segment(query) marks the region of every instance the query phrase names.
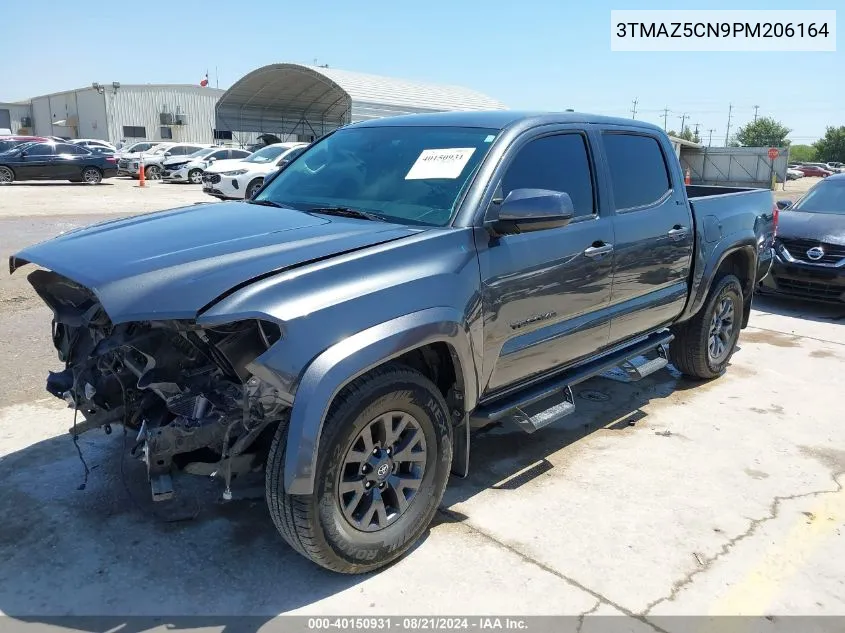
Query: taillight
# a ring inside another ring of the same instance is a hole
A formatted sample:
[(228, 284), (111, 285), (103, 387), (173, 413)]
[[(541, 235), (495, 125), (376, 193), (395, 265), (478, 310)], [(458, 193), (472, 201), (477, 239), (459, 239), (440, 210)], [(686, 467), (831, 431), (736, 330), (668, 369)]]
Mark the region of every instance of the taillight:
[(779, 220), (779, 208), (776, 203), (773, 206), (773, 238), (777, 236), (777, 232)]
[(116, 163), (117, 161), (117, 159), (113, 157), (106, 157), (106, 161), (112, 163)]

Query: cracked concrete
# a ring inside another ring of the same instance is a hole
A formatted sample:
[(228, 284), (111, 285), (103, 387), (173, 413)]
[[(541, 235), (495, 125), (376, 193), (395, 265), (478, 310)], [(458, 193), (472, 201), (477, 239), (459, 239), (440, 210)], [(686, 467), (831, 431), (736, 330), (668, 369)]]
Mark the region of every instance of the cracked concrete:
[[(678, 615), (764, 614), (845, 615), (845, 495), (842, 488), (845, 459), (840, 398), (845, 388), (845, 310), (766, 300), (758, 302), (727, 375), (710, 383), (692, 384), (664, 371), (631, 386), (597, 378), (576, 390), (578, 412), (567, 421), (532, 435), (500, 427), (475, 439), (469, 479), (451, 481), (438, 518), (416, 550), (380, 574), (350, 578), (322, 572), (291, 551), (278, 537), (261, 503), (214, 504), (215, 487), (204, 481), (179, 481), (183, 491), (194, 491), (206, 502), (196, 521), (165, 525), (150, 517), (147, 491), (137, 464), (127, 464), (126, 482), (139, 508), (125, 495), (120, 474), (120, 437), (94, 432), (82, 436), (80, 446), (92, 469), (87, 489), (78, 491), (82, 469), (66, 431), (71, 421), (68, 410), (43, 393), (43, 375), (57, 364), (49, 343), (49, 313), (34, 300), (0, 301), (0, 351), (17, 369), (0, 379), (4, 408), (0, 409), (0, 504), (4, 517), (0, 540), (0, 612), (33, 619), (60, 614), (274, 615), (281, 613), (336, 614), (567, 614), (581, 633), (602, 630), (601, 615), (625, 618), (628, 631), (677, 631)], [(24, 233), (5, 233), (4, 250), (52, 232), (57, 220), (10, 220)], [(0, 279), (0, 297), (21, 297), (25, 287), (7, 277)], [(60, 224), (72, 226), (85, 218), (62, 217)]]

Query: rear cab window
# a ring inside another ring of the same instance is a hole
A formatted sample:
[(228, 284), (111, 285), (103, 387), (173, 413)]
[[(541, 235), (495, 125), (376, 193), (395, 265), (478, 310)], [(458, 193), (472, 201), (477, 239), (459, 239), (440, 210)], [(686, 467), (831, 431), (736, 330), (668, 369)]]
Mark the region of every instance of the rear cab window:
[(671, 182), (665, 156), (658, 139), (650, 135), (633, 132), (605, 132), (602, 137), (605, 156), (607, 161), (615, 208), (618, 212), (650, 207), (662, 201), (672, 189)]

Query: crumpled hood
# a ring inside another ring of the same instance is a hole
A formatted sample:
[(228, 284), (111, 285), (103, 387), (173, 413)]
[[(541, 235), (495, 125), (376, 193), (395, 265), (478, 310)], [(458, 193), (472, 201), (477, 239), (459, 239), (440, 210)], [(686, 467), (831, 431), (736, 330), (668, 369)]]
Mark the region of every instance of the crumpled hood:
[(815, 213), (787, 210), (779, 213), (778, 230), (778, 236), (788, 239), (804, 239), (840, 245), (845, 245), (845, 215), (829, 213)]
[(224, 293), (251, 280), (313, 261), (418, 233), (420, 228), (349, 218), (320, 216), (298, 211), (238, 202), (203, 204), (109, 221), (70, 231), (50, 240), (26, 248), (10, 257), (10, 272), (30, 261), (87, 287), (95, 293), (113, 323), (161, 319), (190, 319)]

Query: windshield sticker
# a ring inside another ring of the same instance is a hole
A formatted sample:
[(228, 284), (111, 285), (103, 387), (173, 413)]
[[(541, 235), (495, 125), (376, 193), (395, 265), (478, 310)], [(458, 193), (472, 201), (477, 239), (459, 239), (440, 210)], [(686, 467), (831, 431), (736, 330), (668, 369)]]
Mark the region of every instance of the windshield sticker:
[(491, 135), (493, 134), (489, 135), (484, 139), (484, 143), (490, 143), (495, 139), (495, 135)]
[(455, 179), (460, 175), (476, 148), (449, 148), (447, 149), (428, 149), (423, 151), (412, 166), (405, 178), (406, 180), (425, 179)]

